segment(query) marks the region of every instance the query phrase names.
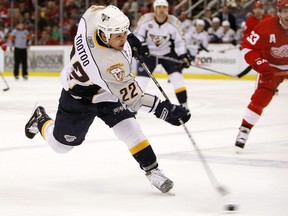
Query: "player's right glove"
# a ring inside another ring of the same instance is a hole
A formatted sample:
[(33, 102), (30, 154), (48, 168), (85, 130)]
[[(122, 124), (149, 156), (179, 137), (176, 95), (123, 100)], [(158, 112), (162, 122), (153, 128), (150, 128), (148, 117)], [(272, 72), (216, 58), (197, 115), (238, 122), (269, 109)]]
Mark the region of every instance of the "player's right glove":
[(180, 58), (182, 62), (182, 66), (185, 68), (189, 68), (191, 65), (191, 61), (188, 55), (187, 54), (183, 54), (180, 56), (178, 57)]
[(189, 120), (191, 116), (189, 112), (182, 106), (172, 104), (167, 100), (166, 100), (159, 103), (154, 113), (156, 117), (161, 119), (173, 125), (177, 126), (181, 125), (179, 119), (182, 119), (183, 123), (185, 123)]
[(146, 42), (143, 42), (142, 45), (139, 50), (140, 50), (140, 55), (143, 56), (149, 56), (150, 54), (148, 46)]
[(263, 79), (266, 80), (271, 80), (273, 77), (273, 73), (275, 70), (276, 69), (272, 69), (274, 68), (270, 66), (267, 60), (262, 58), (259, 58), (255, 60), (253, 65), (252, 66), (254, 70), (261, 74)]

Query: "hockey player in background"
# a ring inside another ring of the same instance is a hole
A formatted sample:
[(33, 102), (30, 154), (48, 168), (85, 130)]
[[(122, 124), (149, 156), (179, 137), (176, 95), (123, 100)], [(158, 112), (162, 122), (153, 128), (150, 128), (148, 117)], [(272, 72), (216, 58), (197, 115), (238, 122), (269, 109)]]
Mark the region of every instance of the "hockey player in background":
[(195, 22), (195, 29), (191, 29), (191, 30), (186, 32), (184, 37), (186, 42), (188, 51), (190, 56), (191, 61), (194, 61), (197, 54), (202, 50), (208, 51), (209, 52), (208, 48), (209, 42), (208, 44), (209, 38), (208, 34), (205, 30), (205, 22), (201, 19), (197, 19)]
[[(153, 5), (154, 9), (154, 13), (148, 13), (143, 15), (139, 20), (134, 33), (142, 43), (142, 50), (141, 54), (147, 66), (152, 73), (158, 64), (162, 65), (168, 74), (170, 82), (173, 84), (176, 96), (181, 105), (188, 109), (187, 98), (187, 91), (185, 86), (184, 79), (181, 72), (183, 68), (189, 68), (191, 64), (187, 54), (183, 28), (180, 20), (174, 16), (168, 14), (168, 2), (165, 0), (155, 0)], [(148, 75), (140, 64), (137, 65), (137, 75), (136, 79), (142, 89), (145, 90), (150, 79)], [(160, 57), (162, 56), (181, 60), (184, 63), (179, 64)]]
[(244, 115), (235, 144), (238, 152), (244, 148), (250, 131), (259, 119), (265, 107), (268, 106), (272, 99), (278, 86), (288, 77), (287, 73), (288, 69), (288, 56), (287, 52), (288, 42), (288, 0), (278, 0), (276, 4), (278, 16), (265, 19), (254, 28), (250, 35), (243, 42), (243, 51), (246, 62), (251, 65), (254, 70), (259, 73), (256, 89), (251, 98), (251, 100), (244, 114)]
[[(252, 15), (247, 18), (245, 22), (245, 28), (243, 31), (242, 39), (241, 44), (241, 50), (242, 48), (242, 44), (245, 39), (250, 35), (254, 27), (258, 24), (264, 19), (272, 17), (272, 16), (266, 13), (264, 13), (264, 7), (261, 1), (258, 0), (254, 2), (252, 6)], [(252, 70), (252, 67), (250, 65), (250, 70), (246, 70), (246, 73), (241, 74), (242, 77), (247, 74)]]
[(32, 116), (25, 127), (26, 136), (31, 139), (39, 132), (51, 147), (58, 153), (66, 153), (83, 142), (90, 126), (96, 116), (103, 120), (114, 132), (117, 137), (126, 144), (131, 154), (145, 172), (147, 177), (154, 186), (164, 193), (168, 192), (173, 186), (173, 182), (164, 175), (158, 167), (156, 155), (131, 111), (141, 110), (152, 113), (173, 125), (180, 125), (179, 118), (186, 122), (191, 118), (184, 107), (172, 104), (167, 101), (161, 101), (157, 96), (145, 93), (140, 88), (131, 72), (132, 52), (131, 46), (139, 48), (140, 41), (132, 34), (128, 30), (130, 23), (128, 18), (116, 7), (111, 5), (106, 7), (100, 6), (91, 6), (84, 14), (80, 20), (71, 55), (70, 63), (61, 71), (61, 82), (63, 86), (55, 121), (47, 115), (44, 108), (40, 106), (36, 108)]
[(254, 27), (258, 24), (263, 20), (267, 18), (273, 17), (272, 16), (266, 13), (264, 13), (264, 7), (260, 0), (258, 0), (254, 2), (252, 6), (252, 15), (247, 18), (245, 22), (245, 29), (243, 33), (243, 37), (244, 39), (248, 36), (249, 36)]

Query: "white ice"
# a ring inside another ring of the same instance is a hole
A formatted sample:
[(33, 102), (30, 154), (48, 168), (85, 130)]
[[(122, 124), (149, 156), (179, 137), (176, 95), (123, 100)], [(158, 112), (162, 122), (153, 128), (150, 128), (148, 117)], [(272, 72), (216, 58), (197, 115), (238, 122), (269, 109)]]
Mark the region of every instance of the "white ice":
[[(0, 152), (0, 216), (147, 216), (192, 216), (224, 215), (223, 205), (227, 203), (237, 204), (239, 208), (233, 215), (266, 216), (288, 216), (288, 94), (287, 81), (280, 86), (279, 93), (265, 110), (258, 124), (253, 128), (244, 152), (240, 155), (234, 154), (234, 143), (243, 114), (254, 88), (254, 81), (236, 80), (186, 80), (189, 97), (189, 106), (193, 117), (186, 125), (220, 185), (224, 186), (230, 190), (230, 196), (221, 196), (212, 185), (191, 141), (182, 127), (172, 126), (156, 118), (151, 114), (140, 113), (136, 116), (157, 154), (160, 167), (164, 173), (175, 182), (174, 190), (175, 196), (163, 194), (152, 187), (124, 144), (116, 139), (112, 131), (100, 119), (96, 119), (88, 134), (84, 143), (67, 154), (61, 155), (53, 152), (39, 134), (32, 141), (24, 136), (24, 126), (29, 118), (36, 102), (44, 106), (51, 117), (55, 118), (61, 86), (58, 77), (30, 77), (28, 81), (16, 81), (11, 77), (6, 77), (11, 89), (6, 92), (0, 92), (0, 127), (1, 131)], [(165, 79), (160, 79), (160, 83), (172, 101), (176, 102), (172, 87)], [(155, 93), (163, 98), (151, 80), (148, 92)], [(0, 88), (6, 88), (1, 79)]]

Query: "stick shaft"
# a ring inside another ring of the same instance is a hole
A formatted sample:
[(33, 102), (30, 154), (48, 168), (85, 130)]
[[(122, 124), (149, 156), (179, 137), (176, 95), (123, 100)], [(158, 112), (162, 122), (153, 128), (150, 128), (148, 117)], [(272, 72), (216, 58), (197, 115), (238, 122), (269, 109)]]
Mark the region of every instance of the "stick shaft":
[[(195, 149), (195, 150), (203, 165), (210, 181), (219, 194), (223, 196), (228, 194), (228, 191), (226, 190), (220, 185), (205, 159), (202, 153), (198, 147), (192, 136), (190, 132), (185, 124), (182, 119), (179, 119), (179, 120), (185, 131), (188, 137)], [(139, 60), (139, 61), (141, 65), (149, 76), (153, 81), (160, 91), (167, 101), (171, 102), (167, 95), (159, 83), (156, 79), (152, 74), (146, 65), (143, 60), (139, 55), (136, 49), (132, 51), (136, 52), (135, 54)]]
[(2, 90), (8, 90), (9, 88), (9, 86), (7, 82), (2, 73), (1, 71), (0, 74), (6, 86), (6, 88)]
[[(214, 70), (209, 68), (204, 67), (195, 65), (196, 64), (193, 64), (190, 66), (205, 70), (215, 73), (219, 74), (233, 78), (240, 78), (246, 74), (247, 73), (246, 71), (248, 70), (248, 73), (250, 71), (249, 66), (242, 71), (238, 74), (236, 75), (232, 75), (219, 71)], [(160, 59), (164, 59), (172, 62), (179, 63), (179, 64), (183, 63), (182, 61), (168, 56), (152, 55), (155, 57)]]

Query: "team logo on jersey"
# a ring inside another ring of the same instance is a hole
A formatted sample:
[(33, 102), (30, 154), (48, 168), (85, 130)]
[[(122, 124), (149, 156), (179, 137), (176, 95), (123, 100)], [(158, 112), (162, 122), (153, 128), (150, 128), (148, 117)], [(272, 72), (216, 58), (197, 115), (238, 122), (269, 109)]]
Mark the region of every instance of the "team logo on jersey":
[(270, 37), (269, 42), (272, 43), (276, 43), (276, 38), (275, 34), (270, 34)]
[(283, 57), (287, 58), (288, 56), (288, 45), (284, 45), (278, 48), (276, 47), (271, 47), (271, 55), (276, 58), (285, 58)]
[(76, 140), (77, 138), (77, 137), (69, 135), (64, 135), (65, 140), (68, 142), (72, 142)]
[(120, 63), (113, 65), (108, 68), (107, 71), (109, 73), (113, 75), (116, 80), (116, 81), (120, 82), (123, 81), (123, 80), (125, 76), (125, 72), (123, 68), (124, 64), (123, 63)]
[(102, 22), (107, 21), (111, 20), (110, 19), (110, 17), (103, 13), (102, 12), (101, 17)]
[(94, 44), (92, 36), (88, 36), (87, 38), (88, 44), (90, 48), (94, 48), (95, 47)]
[(150, 37), (152, 41), (153, 41), (156, 46), (160, 46), (162, 43), (166, 41), (167, 36), (162, 36), (150, 34)]
[(124, 111), (126, 109), (122, 106), (120, 106), (115, 108), (114, 107), (113, 112), (115, 115), (119, 113)]

